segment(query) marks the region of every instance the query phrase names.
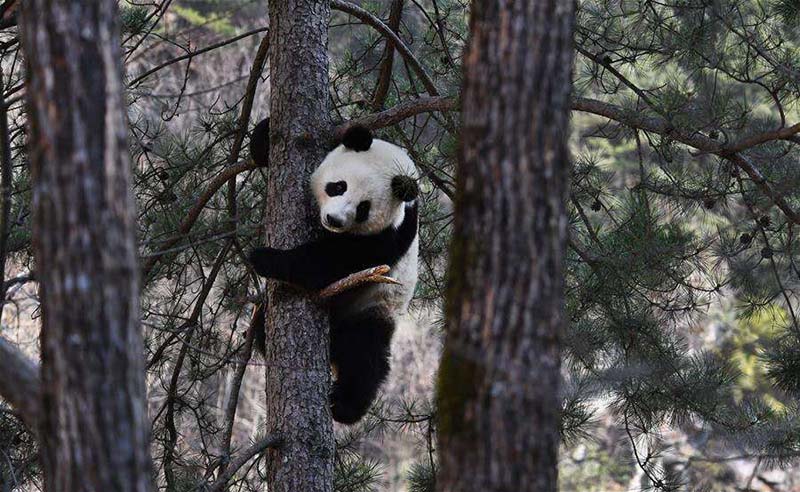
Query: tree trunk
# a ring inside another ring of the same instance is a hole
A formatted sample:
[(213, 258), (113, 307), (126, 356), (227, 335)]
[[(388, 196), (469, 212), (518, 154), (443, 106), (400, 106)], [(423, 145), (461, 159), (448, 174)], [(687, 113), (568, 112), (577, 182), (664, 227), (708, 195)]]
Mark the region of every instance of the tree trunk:
[(42, 412), (39, 432), (46, 491), (129, 491), (144, 492), (152, 490), (144, 378), (143, 349), (139, 323), (138, 267), (135, 240), (135, 217), (120, 59), (117, 0), (28, 0), (23, 3), (22, 32), (28, 67), (28, 93), (30, 122), (30, 151), (34, 207), (34, 248), (42, 301)]
[[(270, 120), (270, 156), (266, 222), (266, 245), (288, 249), (310, 239), (318, 232), (319, 217), (308, 186), (310, 175), (323, 158), (330, 129), (328, 101), (328, 61), (327, 46), (330, 11), (329, 0), (270, 0), (270, 73), (271, 95)], [(330, 385), (328, 323), (325, 311), (307, 296), (271, 282), (268, 291), (265, 353), (267, 406), (266, 413), (267, 432), (282, 437), (283, 446), (270, 452), (266, 463), (269, 492), (332, 491), (334, 446), (331, 415), (328, 400)]]
[(565, 204), (568, 186), (567, 130), (572, 60), (573, 2), (556, 0), (477, 0), (472, 7), (471, 40), (465, 59), (465, 83), (462, 100), (463, 129), (447, 299), (447, 336), (438, 379), (438, 402), (441, 469), (437, 486), (442, 491), (556, 491), (559, 414), (559, 336), (563, 321), (563, 255), (567, 231)]

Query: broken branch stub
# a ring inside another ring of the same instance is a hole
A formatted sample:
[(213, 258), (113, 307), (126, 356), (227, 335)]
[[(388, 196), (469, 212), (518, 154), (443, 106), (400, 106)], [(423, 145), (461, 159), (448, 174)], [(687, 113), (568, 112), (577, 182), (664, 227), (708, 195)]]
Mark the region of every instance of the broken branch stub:
[(318, 293), (318, 297), (325, 299), (332, 297), (358, 286), (369, 283), (376, 283), (401, 284), (397, 280), (384, 275), (390, 271), (389, 265), (382, 265), (360, 271), (352, 274), (331, 284), (323, 289)]

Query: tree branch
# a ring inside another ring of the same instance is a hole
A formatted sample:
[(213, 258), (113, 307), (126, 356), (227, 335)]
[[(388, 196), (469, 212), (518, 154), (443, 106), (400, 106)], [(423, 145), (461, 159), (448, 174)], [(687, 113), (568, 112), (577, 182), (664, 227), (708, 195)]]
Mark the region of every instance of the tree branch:
[(9, 402), (29, 430), (36, 434), (40, 416), (40, 379), (38, 365), (22, 353), (19, 349), (4, 338), (0, 337), (0, 396)]
[(436, 96), (434, 97), (423, 97), (411, 100), (398, 104), (387, 110), (369, 115), (349, 121), (338, 126), (334, 131), (334, 135), (337, 139), (341, 139), (347, 129), (354, 125), (359, 125), (364, 126), (373, 130), (390, 126), (398, 123), (403, 120), (421, 113), (439, 111), (441, 112), (456, 109), (458, 101), (456, 97), (452, 96)]
[(7, 259), (7, 243), (10, 230), (10, 223), (11, 204), (13, 180), (11, 143), (8, 120), (8, 108), (5, 103), (4, 96), (5, 88), (3, 71), (0, 69), (0, 280), (3, 289), (0, 293), (0, 312), (5, 302), (5, 270)]
[(325, 299), (335, 296), (353, 288), (368, 283), (386, 283), (400, 285), (398, 281), (393, 278), (383, 275), (390, 271), (390, 267), (386, 265), (382, 265), (357, 272), (333, 283), (323, 289), (318, 293), (318, 297)]
[[(206, 204), (222, 186), (230, 179), (240, 173), (255, 169), (259, 167), (251, 160), (226, 168), (215, 178), (211, 182), (200, 196), (179, 227), (177, 235), (171, 239), (166, 241), (157, 248), (161, 251), (167, 251), (180, 241), (186, 235), (197, 220)], [(145, 278), (163, 255), (163, 253), (150, 256), (143, 268)]]
[(392, 42), (396, 48), (406, 60), (420, 79), (427, 91), (432, 96), (440, 95), (432, 80), (419, 61), (393, 30), (379, 19), (369, 12), (354, 4), (341, 0), (332, 0), (331, 3), (332, 8), (350, 14), (378, 31)]
[(686, 131), (673, 126), (663, 118), (648, 116), (640, 112), (627, 109), (597, 100), (578, 97), (573, 100), (572, 109), (606, 117), (624, 125), (668, 137), (676, 141), (704, 152), (716, 155), (734, 164), (745, 172), (756, 185), (787, 217), (792, 222), (800, 224), (800, 216), (791, 207), (782, 195), (775, 191), (758, 168), (739, 153), (758, 144), (771, 140), (765, 136), (772, 135), (776, 138), (786, 139), (791, 132), (800, 132), (800, 125), (796, 125), (774, 132), (747, 138), (739, 142), (727, 146), (697, 131)]
[(150, 69), (135, 77), (127, 86), (131, 88), (154, 73), (166, 67), (184, 60), (193, 58), (194, 57), (236, 42), (247, 37), (263, 32), (268, 31), (268, 27), (262, 27), (244, 33), (229, 39), (224, 40), (201, 49), (189, 52), (185, 54), (166, 61)]
[[(701, 151), (717, 155), (740, 167), (756, 185), (792, 222), (800, 224), (800, 216), (779, 193), (775, 191), (758, 168), (740, 153), (755, 146), (775, 140), (783, 140), (796, 141), (800, 128), (800, 123), (772, 131), (744, 138), (731, 144), (725, 145), (697, 131), (691, 132), (676, 128), (664, 118), (649, 116), (640, 111), (634, 111), (598, 100), (576, 97), (572, 103), (572, 110), (590, 113), (608, 118), (624, 125), (668, 137)], [(387, 110), (350, 121), (338, 126), (334, 132), (335, 138), (340, 139), (346, 130), (353, 125), (361, 125), (374, 130), (392, 125), (417, 114), (434, 111), (449, 111), (457, 108), (458, 100), (452, 96), (439, 96), (435, 97), (425, 97), (401, 103)]]
[[(385, 44), (384, 51), (379, 69), (378, 80), (374, 93), (372, 103), (372, 107), (374, 111), (378, 111), (382, 110), (389, 90), (393, 68), (394, 54), (394, 44), (387, 40)], [(388, 26), (393, 32), (398, 33), (403, 9), (404, 0), (393, 0), (390, 11)]]
[[(237, 129), (232, 148), (227, 161), (227, 167), (233, 166), (238, 161), (241, 149), (246, 135), (256, 91), (261, 74), (265, 65), (269, 47), (269, 36), (265, 35), (261, 41), (257, 52), (252, 64), (239, 118), (237, 124)], [(237, 213), (236, 200), (236, 176), (230, 178), (228, 185), (228, 205), (232, 221), (231, 225), (234, 230), (237, 226), (236, 217)]]
[(800, 122), (794, 125), (747, 137), (725, 147), (727, 152), (740, 152), (764, 143), (777, 140), (785, 140), (797, 143), (794, 138), (800, 131)]
[[(205, 302), (232, 245), (231, 240), (218, 253), (211, 271), (203, 283), (201, 291), (196, 299), (194, 308), (188, 320), (184, 323), (184, 327), (188, 328), (185, 333), (184, 343), (181, 347), (173, 368), (170, 383), (167, 394), (165, 419), (164, 426), (168, 434), (163, 451), (162, 464), (164, 471), (164, 477), (168, 490), (175, 490), (176, 476), (173, 465), (176, 461), (176, 455), (177, 443), (179, 434), (175, 422), (175, 406), (179, 404), (179, 398), (178, 393), (182, 368), (188, 352), (200, 316)], [(170, 339), (176, 338), (184, 329), (180, 329), (171, 335)], [(162, 347), (170, 343), (168, 339)], [(154, 356), (153, 360), (157, 360)]]
[(275, 448), (281, 446), (282, 442), (282, 438), (275, 436), (269, 436), (252, 445), (252, 446), (240, 454), (238, 458), (230, 463), (218, 479), (207, 488), (207, 492), (220, 492), (224, 490), (227, 484), (237, 471), (251, 459), (265, 450), (269, 448)]

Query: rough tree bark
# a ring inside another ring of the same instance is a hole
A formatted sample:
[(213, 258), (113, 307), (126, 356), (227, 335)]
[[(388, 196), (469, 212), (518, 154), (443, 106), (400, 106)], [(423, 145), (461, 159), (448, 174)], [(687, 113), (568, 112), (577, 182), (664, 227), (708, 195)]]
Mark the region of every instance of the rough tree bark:
[[(327, 47), (330, 0), (270, 0), (270, 82), (271, 86), (270, 127), (271, 144), (266, 214), (266, 245), (283, 248), (292, 247), (308, 240), (317, 232), (319, 219), (308, 185), (309, 176), (324, 157), (330, 129), (328, 101), (328, 60)], [(271, 282), (268, 289), (265, 355), (267, 404), (266, 415), (267, 433), (281, 437), (284, 445), (268, 454), (267, 467), (268, 487), (271, 492), (332, 491), (334, 445), (328, 397), (330, 386), (328, 323), (324, 310), (310, 297)]]
[(117, 0), (29, 0), (23, 3), (21, 26), (28, 65), (28, 95), (30, 122), (30, 147), (34, 208), (34, 248), (42, 301), (42, 406), (39, 432), (45, 489), (49, 491), (127, 491), (146, 492), (152, 490), (144, 378), (143, 349), (139, 323), (138, 269), (135, 242), (135, 218), (123, 92)]
[(447, 335), (438, 380), (438, 401), (441, 471), (437, 485), (440, 491), (556, 491), (559, 408), (559, 335), (563, 320), (563, 254), (568, 226), (565, 210), (569, 172), (566, 147), (572, 59), (573, 2), (557, 0), (476, 0), (472, 6), (471, 39), (465, 58), (465, 82), (462, 101), (463, 128), (447, 298)]

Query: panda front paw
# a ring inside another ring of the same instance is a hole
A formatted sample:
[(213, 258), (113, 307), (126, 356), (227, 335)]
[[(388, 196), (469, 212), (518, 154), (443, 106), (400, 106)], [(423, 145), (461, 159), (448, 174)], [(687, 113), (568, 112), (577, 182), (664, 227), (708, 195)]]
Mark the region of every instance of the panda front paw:
[(265, 247), (253, 249), (248, 256), (248, 261), (253, 267), (258, 275), (269, 278), (275, 278), (278, 273), (278, 266), (280, 265), (279, 258), (282, 251), (273, 248)]

